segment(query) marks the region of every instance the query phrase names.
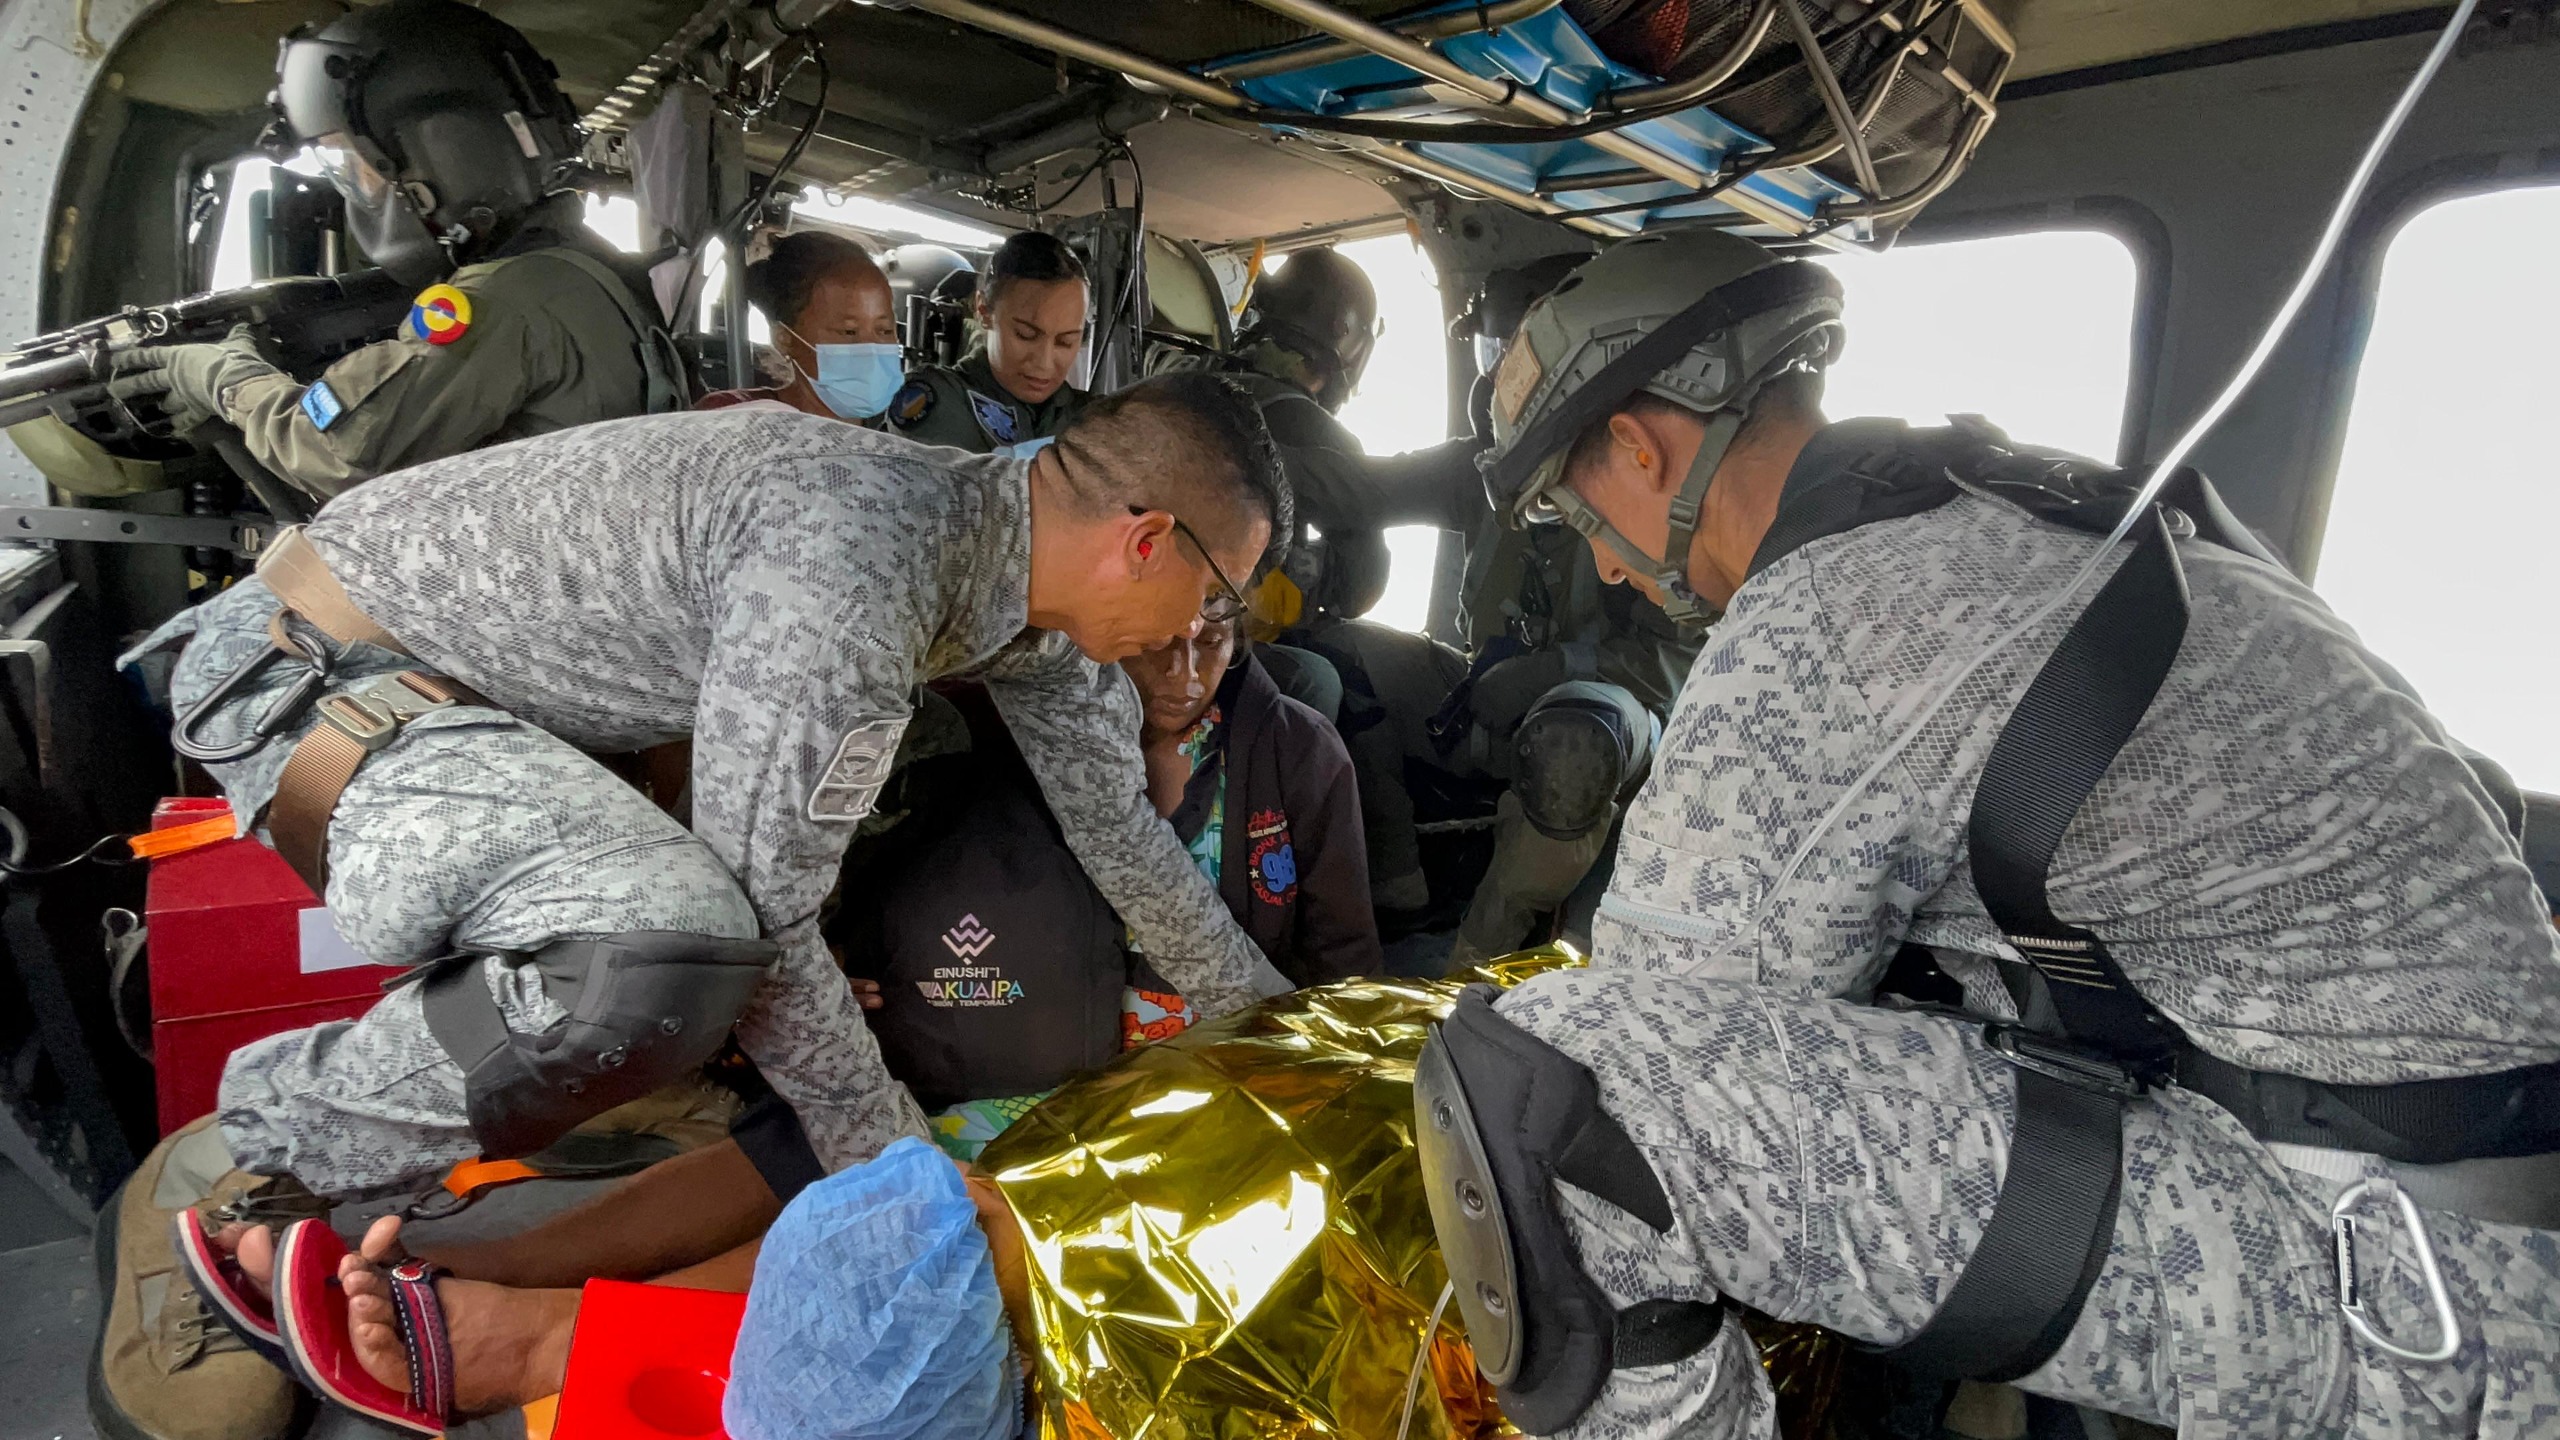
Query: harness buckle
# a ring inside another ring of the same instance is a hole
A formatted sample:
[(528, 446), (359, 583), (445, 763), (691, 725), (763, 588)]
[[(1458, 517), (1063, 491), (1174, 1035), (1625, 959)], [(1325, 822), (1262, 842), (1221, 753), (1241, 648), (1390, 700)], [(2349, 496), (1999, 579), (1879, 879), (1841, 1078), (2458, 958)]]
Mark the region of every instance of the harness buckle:
[(410, 671), (378, 678), (322, 700), (318, 707), (320, 720), (343, 733), (369, 754), (387, 747), (402, 726), (426, 714), (457, 705), (455, 697), (430, 693)]
[(2042, 1035), (2017, 1024), (1995, 1023), (1984, 1026), (1984, 1040), (1987, 1047), (2014, 1065), (2084, 1091), (2127, 1101), (2146, 1092), (2147, 1084), (2138, 1074), (2114, 1061)]

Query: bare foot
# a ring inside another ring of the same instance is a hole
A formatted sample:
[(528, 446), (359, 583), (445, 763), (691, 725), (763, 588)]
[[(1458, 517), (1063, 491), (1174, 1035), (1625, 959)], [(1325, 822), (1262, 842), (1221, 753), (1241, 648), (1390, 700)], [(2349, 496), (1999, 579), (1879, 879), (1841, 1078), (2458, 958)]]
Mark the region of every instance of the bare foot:
[(234, 1222), (224, 1226), (211, 1237), (211, 1244), (219, 1252), (230, 1256), (236, 1261), (249, 1289), (260, 1299), (272, 1299), (272, 1279), (275, 1255), (275, 1234), (265, 1226)]
[[(455, 1405), (458, 1416), (477, 1416), (512, 1408), (560, 1391), (579, 1299), (579, 1291), (520, 1289), (446, 1276), (436, 1282), (455, 1361)], [(411, 1386), (409, 1360), (394, 1323), (391, 1283), (383, 1271), (401, 1257), (398, 1216), (378, 1219), (364, 1237), (360, 1254), (350, 1254), (340, 1263), (340, 1284), (348, 1298), (351, 1339), (360, 1365), (376, 1380), (405, 1394)]]

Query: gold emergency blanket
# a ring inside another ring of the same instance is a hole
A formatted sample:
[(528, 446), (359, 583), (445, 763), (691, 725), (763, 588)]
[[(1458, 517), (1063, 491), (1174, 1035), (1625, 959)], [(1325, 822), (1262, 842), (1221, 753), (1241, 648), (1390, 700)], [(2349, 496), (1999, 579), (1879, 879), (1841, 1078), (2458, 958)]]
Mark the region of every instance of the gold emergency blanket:
[[(990, 1145), (981, 1159), (1019, 1219), (1026, 1242), (1045, 1433), (1063, 1440), (1337, 1436), (1396, 1440), (1419, 1339), (1446, 1280), (1423, 1195), (1412, 1135), (1412, 1071), (1428, 1032), (1470, 980), (1508, 985), (1582, 960), (1563, 946), (1522, 953), (1444, 982), (1375, 978), (1296, 992), (1139, 1050), (1061, 1089)], [(1508, 1433), (1450, 1306), (1418, 1383), (1409, 1433), (1418, 1440), (1463, 1440)], [(1753, 1320), (1773, 1356), (1784, 1409), (1801, 1413), (1806, 1382), (1827, 1393), (1836, 1382), (1839, 1342), (1803, 1326), (1766, 1327)]]

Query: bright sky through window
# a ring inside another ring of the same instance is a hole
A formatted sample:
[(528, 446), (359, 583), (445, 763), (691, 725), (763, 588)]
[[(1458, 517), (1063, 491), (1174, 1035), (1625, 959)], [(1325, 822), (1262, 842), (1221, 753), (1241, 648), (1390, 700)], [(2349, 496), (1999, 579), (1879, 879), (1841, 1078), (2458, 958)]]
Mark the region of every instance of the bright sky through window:
[[(1340, 245), (1340, 254), (1360, 265), (1375, 286), (1385, 327), (1366, 368), (1360, 388), (1338, 416), (1373, 456), (1436, 445), (1446, 438), (1449, 379), (1438, 280), (1425, 254), (1403, 233)], [(1390, 554), (1389, 580), (1381, 600), (1364, 618), (1419, 632), (1425, 624), (1439, 533), (1435, 528), (1393, 527), (1385, 535)]]
[(1935, 426), (1952, 413), (1981, 413), (2019, 440), (2105, 459), (2115, 459), (2127, 390), (2136, 289), (2135, 258), (2122, 241), (2100, 231), (2061, 230), (1895, 248), (1883, 254), (1850, 254), (1823, 259), (1843, 281), (1848, 343), (1827, 384), (1823, 410), (1833, 418), (1880, 414)]
[(2560, 187), (2535, 187), (2446, 201), (2415, 216), (2389, 244), (2316, 568), (2315, 587), (2379, 657), (2401, 671), (2456, 738), (2499, 761), (2528, 790), (2560, 792), (2560, 744), (2554, 741), (2552, 708), (2560, 693), (2549, 659), (2551, 536), (2560, 529), (2560, 492), (2546, 426), (2560, 382), (2560, 270), (2551, 263), (2551, 237), (2560, 227)]

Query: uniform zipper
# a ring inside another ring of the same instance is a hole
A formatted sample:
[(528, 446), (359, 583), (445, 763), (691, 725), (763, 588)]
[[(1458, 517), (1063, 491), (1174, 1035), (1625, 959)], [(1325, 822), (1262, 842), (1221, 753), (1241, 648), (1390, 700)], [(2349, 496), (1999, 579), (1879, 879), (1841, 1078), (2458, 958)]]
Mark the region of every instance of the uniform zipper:
[(1706, 921), (1693, 916), (1631, 900), (1613, 890), (1603, 896), (1596, 915), (1671, 935), (1677, 938), (1706, 942), (1722, 940), (1732, 933), (1733, 927), (1728, 923)]

